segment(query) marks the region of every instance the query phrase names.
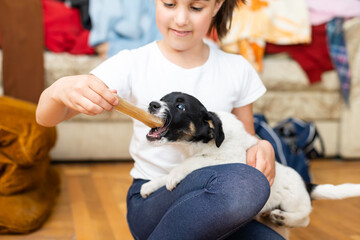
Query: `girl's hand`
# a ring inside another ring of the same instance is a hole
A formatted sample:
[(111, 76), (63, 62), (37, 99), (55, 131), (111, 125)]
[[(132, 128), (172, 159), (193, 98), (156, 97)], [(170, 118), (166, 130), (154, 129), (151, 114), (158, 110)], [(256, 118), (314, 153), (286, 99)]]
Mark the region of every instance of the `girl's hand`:
[(274, 150), (272, 146), (268, 141), (264, 140), (259, 140), (259, 142), (258, 143), (247, 150), (247, 164), (253, 167), (254, 167), (263, 173), (267, 178), (271, 187), (272, 183), (273, 184), (275, 176), (275, 155)]
[(114, 90), (110, 90), (101, 80), (96, 77), (92, 75), (80, 75), (78, 76), (65, 77), (60, 79), (51, 86), (55, 89), (53, 92), (53, 99), (56, 101), (61, 103), (70, 109), (75, 111), (79, 113), (83, 113), (88, 115), (92, 115), (101, 114), (104, 110), (111, 111), (118, 101), (116, 97), (112, 94), (117, 92)]
[(89, 115), (94, 115), (102, 113), (104, 110), (111, 111), (114, 106), (118, 104), (118, 100), (116, 96), (114, 96), (115, 90), (111, 90), (98, 78), (92, 75), (79, 75), (75, 76), (65, 77), (58, 80), (44, 91), (41, 95), (39, 101), (36, 113), (36, 119), (39, 124), (48, 127), (54, 126), (61, 122), (70, 118), (79, 113), (83, 113)]

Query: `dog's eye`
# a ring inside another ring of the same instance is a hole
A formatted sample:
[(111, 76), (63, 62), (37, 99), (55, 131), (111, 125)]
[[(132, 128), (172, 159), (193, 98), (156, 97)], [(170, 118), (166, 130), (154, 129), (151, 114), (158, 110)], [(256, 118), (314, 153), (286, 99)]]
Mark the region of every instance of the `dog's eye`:
[(185, 106), (184, 105), (180, 103), (181, 104), (177, 104), (176, 107), (178, 109), (182, 111), (185, 111)]

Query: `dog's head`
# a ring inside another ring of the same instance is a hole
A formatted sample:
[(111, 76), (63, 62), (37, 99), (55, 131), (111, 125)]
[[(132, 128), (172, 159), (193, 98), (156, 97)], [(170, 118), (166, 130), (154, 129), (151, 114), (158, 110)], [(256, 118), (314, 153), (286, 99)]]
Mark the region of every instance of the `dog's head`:
[(202, 142), (206, 143), (214, 139), (217, 147), (219, 148), (224, 139), (224, 134), (221, 121), (215, 113), (207, 111), (207, 110), (199, 100), (192, 96), (181, 92), (173, 92), (160, 99), (160, 101), (154, 101), (150, 103), (148, 109), (151, 114), (165, 120), (165, 123), (163, 127), (151, 129), (146, 138), (150, 141), (163, 141), (176, 142), (180, 141), (197, 142)]

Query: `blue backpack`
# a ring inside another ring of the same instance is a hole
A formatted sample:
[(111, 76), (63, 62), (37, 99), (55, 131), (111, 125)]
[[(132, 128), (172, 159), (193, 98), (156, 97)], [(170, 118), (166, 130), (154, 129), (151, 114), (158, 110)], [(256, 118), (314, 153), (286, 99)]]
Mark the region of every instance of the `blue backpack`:
[[(258, 114), (254, 114), (254, 123), (255, 131), (259, 138), (264, 139), (270, 142), (274, 148), (276, 160), (282, 164), (293, 168), (299, 173), (306, 182), (311, 182), (311, 179), (309, 171), (309, 160), (315, 158), (324, 156), (325, 151), (323, 142), (314, 124), (310, 122), (306, 122), (295, 118), (288, 118), (278, 123), (274, 128), (270, 127), (264, 115)], [(316, 139), (319, 139), (321, 148), (320, 151), (315, 148), (314, 143)]]

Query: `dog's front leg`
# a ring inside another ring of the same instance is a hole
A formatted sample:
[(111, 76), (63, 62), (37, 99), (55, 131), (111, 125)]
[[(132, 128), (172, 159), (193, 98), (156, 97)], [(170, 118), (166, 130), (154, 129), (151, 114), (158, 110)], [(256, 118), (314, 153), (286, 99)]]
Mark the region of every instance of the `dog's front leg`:
[(172, 191), (187, 175), (196, 170), (207, 166), (219, 164), (211, 161), (208, 161), (202, 158), (199, 159), (195, 158), (190, 158), (178, 166), (172, 169), (167, 177), (166, 182), (166, 188), (170, 191)]
[(143, 198), (145, 198), (149, 196), (152, 193), (160, 188), (165, 185), (166, 181), (167, 174), (165, 176), (154, 179), (148, 182), (143, 184), (141, 187), (140, 193)]

